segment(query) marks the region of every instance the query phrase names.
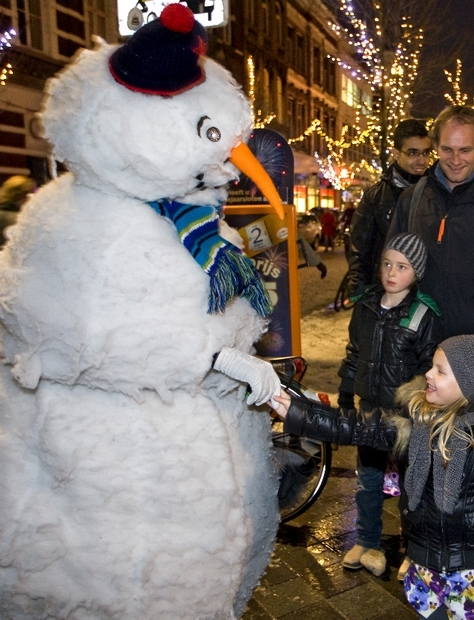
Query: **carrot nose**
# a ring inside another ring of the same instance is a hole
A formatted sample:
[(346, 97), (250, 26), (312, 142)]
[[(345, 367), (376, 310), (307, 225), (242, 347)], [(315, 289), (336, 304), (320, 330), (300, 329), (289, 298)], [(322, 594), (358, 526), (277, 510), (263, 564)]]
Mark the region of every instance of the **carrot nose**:
[(274, 209), (281, 220), (284, 220), (284, 211), (281, 199), (270, 177), (263, 167), (250, 150), (243, 142), (240, 142), (232, 151), (229, 159), (238, 169), (249, 177), (257, 185)]

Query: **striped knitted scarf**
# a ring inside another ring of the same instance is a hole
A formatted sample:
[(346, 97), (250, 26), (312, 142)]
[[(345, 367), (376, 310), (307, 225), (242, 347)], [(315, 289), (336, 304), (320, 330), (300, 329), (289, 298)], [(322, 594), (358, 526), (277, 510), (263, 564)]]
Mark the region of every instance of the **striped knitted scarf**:
[(218, 235), (218, 212), (216, 207), (208, 205), (191, 205), (179, 203), (175, 201), (152, 201), (147, 203), (159, 214), (171, 220), (175, 226), (181, 241), (196, 261), (210, 277), (209, 313), (224, 312), (226, 306), (235, 296), (241, 296), (247, 299), (260, 316), (268, 316), (273, 310), (267, 291), (258, 273), (249, 258), (236, 247)]
[[(456, 503), (460, 495), (465, 463), (467, 457), (468, 445), (465, 440), (452, 433), (447, 443), (447, 447), (452, 457), (446, 465), (439, 451), (430, 447), (429, 438), (431, 431), (431, 425), (415, 423), (411, 433), (409, 447), (409, 465), (406, 471), (404, 483), (409, 500), (408, 504), (411, 511), (415, 510), (421, 499), (432, 466), (434, 495), (435, 503), (439, 510), (448, 514), (453, 514)], [(455, 418), (454, 427), (460, 430), (468, 430), (474, 426), (474, 412), (469, 412)]]

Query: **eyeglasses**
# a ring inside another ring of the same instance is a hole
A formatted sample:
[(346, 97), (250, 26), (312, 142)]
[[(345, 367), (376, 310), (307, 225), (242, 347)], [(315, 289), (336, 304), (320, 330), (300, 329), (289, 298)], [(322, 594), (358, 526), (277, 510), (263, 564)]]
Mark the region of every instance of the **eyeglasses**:
[(399, 151), (411, 159), (416, 159), (421, 156), (424, 158), (430, 158), (432, 154), (432, 150), (428, 149), (424, 151), (419, 151), (414, 149), (410, 149), (407, 151)]

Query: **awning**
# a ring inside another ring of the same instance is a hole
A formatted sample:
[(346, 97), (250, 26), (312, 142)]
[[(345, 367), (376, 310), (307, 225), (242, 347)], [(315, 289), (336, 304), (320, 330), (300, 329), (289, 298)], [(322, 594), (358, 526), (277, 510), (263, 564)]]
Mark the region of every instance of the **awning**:
[(294, 157), (294, 174), (308, 174), (315, 173), (319, 172), (319, 165), (314, 157), (303, 152), (292, 149)]

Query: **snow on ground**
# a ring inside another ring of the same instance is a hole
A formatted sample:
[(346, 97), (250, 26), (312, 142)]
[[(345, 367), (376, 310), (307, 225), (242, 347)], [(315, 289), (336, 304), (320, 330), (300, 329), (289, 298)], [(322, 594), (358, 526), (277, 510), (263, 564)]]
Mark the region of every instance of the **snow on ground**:
[(321, 257), (328, 269), (328, 275), (324, 280), (320, 280), (320, 273), (315, 267), (299, 269), (300, 285), (301, 309), (302, 318), (301, 324), (302, 353), (309, 365), (304, 381), (307, 386), (316, 391), (329, 393), (334, 405), (337, 400), (337, 392), (340, 380), (337, 374), (341, 361), (345, 354), (351, 311), (345, 311), (335, 312), (332, 305), (336, 291), (347, 269), (347, 265), (342, 248), (337, 247), (334, 253), (321, 253)]
[(340, 379), (337, 375), (341, 362), (345, 354), (345, 349), (347, 341), (347, 333), (351, 312), (325, 312), (325, 310), (318, 310), (303, 318), (301, 323), (302, 335), (302, 352), (309, 365), (304, 382), (315, 391), (330, 393), (331, 401), (337, 400), (337, 393)]

